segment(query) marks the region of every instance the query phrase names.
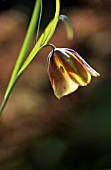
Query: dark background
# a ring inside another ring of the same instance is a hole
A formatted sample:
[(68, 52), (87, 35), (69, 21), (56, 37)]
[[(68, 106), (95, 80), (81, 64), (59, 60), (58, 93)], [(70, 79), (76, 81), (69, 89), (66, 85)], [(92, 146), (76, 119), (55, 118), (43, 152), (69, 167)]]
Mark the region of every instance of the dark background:
[[(67, 38), (63, 23), (59, 23), (56, 31), (51, 41), (55, 46), (71, 48), (75, 50), (96, 70), (102, 75), (98, 78), (92, 78), (92, 82), (86, 87), (81, 87), (75, 92), (59, 100), (54, 95), (48, 77), (46, 64), (47, 56), (51, 49), (46, 49), (38, 55), (31, 64), (18, 82), (6, 107), (1, 118), (0, 127), (0, 170), (64, 170), (87, 169), (111, 169), (111, 9), (111, 0), (67, 0), (69, 1), (61, 0), (61, 13), (68, 15), (74, 31), (74, 38), (70, 42)], [(17, 57), (21, 48), (22, 44), (32, 12), (34, 5), (34, 0), (5, 0), (0, 2), (0, 95), (0, 101), (2, 101), (5, 90)], [(54, 15), (55, 3), (53, 0), (43, 0), (43, 14), (41, 26), (41, 32)], [(35, 43), (35, 36), (30, 47), (31, 49)]]

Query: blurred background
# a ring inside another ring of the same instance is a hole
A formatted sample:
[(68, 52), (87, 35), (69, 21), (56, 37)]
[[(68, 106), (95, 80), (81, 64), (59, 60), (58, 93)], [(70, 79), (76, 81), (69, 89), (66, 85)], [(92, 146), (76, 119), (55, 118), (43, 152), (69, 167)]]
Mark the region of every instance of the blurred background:
[[(14, 89), (11, 97), (1, 117), (0, 124), (0, 170), (64, 170), (87, 169), (111, 169), (111, 0), (69, 0), (67, 1), (61, 0), (61, 13), (68, 16), (71, 22), (74, 32), (74, 38), (70, 42), (67, 38), (66, 31), (63, 23), (60, 21), (51, 42), (57, 47), (64, 47), (71, 48), (78, 52), (93, 68), (102, 75), (98, 78), (92, 78), (91, 84), (86, 87), (81, 87), (75, 92), (59, 100), (54, 96), (47, 72), (47, 56), (51, 49), (47, 48), (40, 52), (29, 66), (20, 79)], [(0, 102), (2, 102), (4, 94), (14, 66), (22, 45), (31, 16), (35, 1), (36, 0), (0, 0)], [(55, 6), (55, 0), (43, 0), (43, 14), (40, 31), (41, 33), (54, 14)], [(29, 53), (35, 43), (36, 37), (36, 32), (29, 51)]]

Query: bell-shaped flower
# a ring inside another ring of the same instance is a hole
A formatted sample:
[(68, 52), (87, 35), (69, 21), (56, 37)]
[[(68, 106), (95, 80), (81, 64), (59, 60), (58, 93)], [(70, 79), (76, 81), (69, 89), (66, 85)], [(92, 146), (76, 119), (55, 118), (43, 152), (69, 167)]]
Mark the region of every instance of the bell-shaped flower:
[(90, 83), (91, 79), (91, 75), (92, 76), (96, 77), (101, 75), (97, 72), (91, 67), (88, 64), (78, 53), (71, 49), (65, 48), (56, 48), (50, 52), (48, 56), (48, 72), (52, 87), (57, 98), (60, 98), (73, 92), (78, 89), (79, 86), (85, 86)]

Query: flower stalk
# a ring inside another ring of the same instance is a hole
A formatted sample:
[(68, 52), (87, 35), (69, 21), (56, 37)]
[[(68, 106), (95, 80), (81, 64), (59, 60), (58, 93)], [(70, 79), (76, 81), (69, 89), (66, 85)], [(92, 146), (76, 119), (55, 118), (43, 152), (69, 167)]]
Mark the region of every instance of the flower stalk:
[[(28, 29), (25, 39), (23, 44), (19, 55), (13, 71), (8, 86), (6, 90), (2, 104), (0, 108), (0, 112), (1, 114), (9, 98), (14, 87), (16, 83), (30, 63), (36, 55), (42, 48), (43, 45), (47, 44), (53, 35), (56, 28), (57, 24), (59, 20), (60, 5), (60, 1), (58, 0), (56, 0), (56, 8), (55, 15), (51, 22), (48, 25), (44, 31), (41, 36), (36, 43), (34, 47), (28, 57), (26, 58), (27, 53), (28, 53), (29, 47), (31, 43), (32, 38), (34, 34), (37, 23), (37, 22), (40, 18), (42, 14), (40, 13), (42, 4), (42, 0), (36, 0), (36, 1), (32, 16)], [(37, 32), (37, 36), (38, 34), (39, 32)], [(39, 31), (39, 29), (37, 30)], [(40, 22), (39, 23), (40, 25)], [(24, 61), (25, 59), (25, 62)]]
[[(78, 53), (71, 49), (67, 48), (56, 48), (53, 44), (49, 44), (49, 42), (52, 37), (57, 26), (59, 20), (62, 20), (65, 24), (67, 32), (68, 38), (71, 39), (73, 38), (73, 31), (70, 23), (68, 17), (64, 15), (60, 15), (60, 0), (56, 0), (56, 8), (54, 17), (49, 23), (45, 29), (39, 39), (38, 37), (39, 33), (40, 23), (42, 16), (42, 0), (36, 0), (35, 6), (25, 39), (16, 63), (9, 83), (4, 96), (4, 99), (0, 108), (0, 112), (1, 114), (10, 96), (13, 89), (17, 82), (36, 55), (45, 47), (50, 46), (53, 50), (49, 53), (47, 62), (48, 68), (47, 70), (52, 87), (54, 91), (55, 96), (59, 99), (64, 96), (69, 94), (77, 90), (79, 86), (84, 86), (88, 85), (91, 81), (91, 76), (97, 77), (101, 75), (93, 69)], [(35, 30), (37, 24), (37, 41), (35, 45), (26, 59), (26, 56), (28, 52), (31, 41), (35, 31)]]

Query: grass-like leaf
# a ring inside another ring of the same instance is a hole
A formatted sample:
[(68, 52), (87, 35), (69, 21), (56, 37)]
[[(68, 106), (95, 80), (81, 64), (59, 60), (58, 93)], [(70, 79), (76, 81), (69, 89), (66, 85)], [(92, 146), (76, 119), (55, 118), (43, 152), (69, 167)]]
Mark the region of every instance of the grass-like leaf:
[(60, 15), (59, 18), (61, 20), (64, 22), (66, 28), (67, 34), (68, 39), (72, 39), (73, 37), (73, 31), (72, 26), (70, 22), (68, 17), (65, 15)]
[(46, 45), (49, 41), (54, 33), (55, 30), (58, 22), (59, 21), (59, 17), (60, 5), (59, 0), (56, 0), (56, 10), (54, 18), (53, 18), (45, 29), (38, 41), (35, 45), (31, 52), (22, 66), (17, 75), (19, 78), (20, 76), (24, 71), (33, 59), (38, 52), (42, 49), (42, 46)]
[[(37, 53), (41, 50), (43, 46), (47, 44), (53, 35), (56, 28), (57, 24), (59, 20), (60, 4), (59, 0), (56, 0), (56, 9), (54, 18), (51, 21), (46, 28), (41, 36), (36, 43), (34, 47), (29, 55), (26, 60), (25, 59), (27, 53), (32, 39), (32, 37), (34, 33), (39, 16), (42, 16), (40, 15), (39, 15), (41, 4), (41, 0), (36, 0), (36, 2), (34, 10), (29, 27), (21, 50), (17, 61), (14, 69), (8, 86), (5, 94), (4, 99), (0, 108), (0, 110), (1, 114), (8, 100), (15, 85), (17, 81), (22, 74), (33, 59)], [(25, 60), (25, 62), (23, 61)]]
[(40, 8), (41, 2), (41, 0), (36, 0), (35, 6), (34, 9), (32, 16), (32, 18), (29, 25), (25, 39), (23, 44), (19, 55), (13, 71), (9, 84), (6, 91), (5, 95), (6, 97), (11, 86), (12, 85), (16, 75), (17, 75), (18, 72), (20, 68), (24, 61), (29, 49), (29, 47), (31, 43), (32, 38), (34, 34), (35, 30), (39, 15)]

